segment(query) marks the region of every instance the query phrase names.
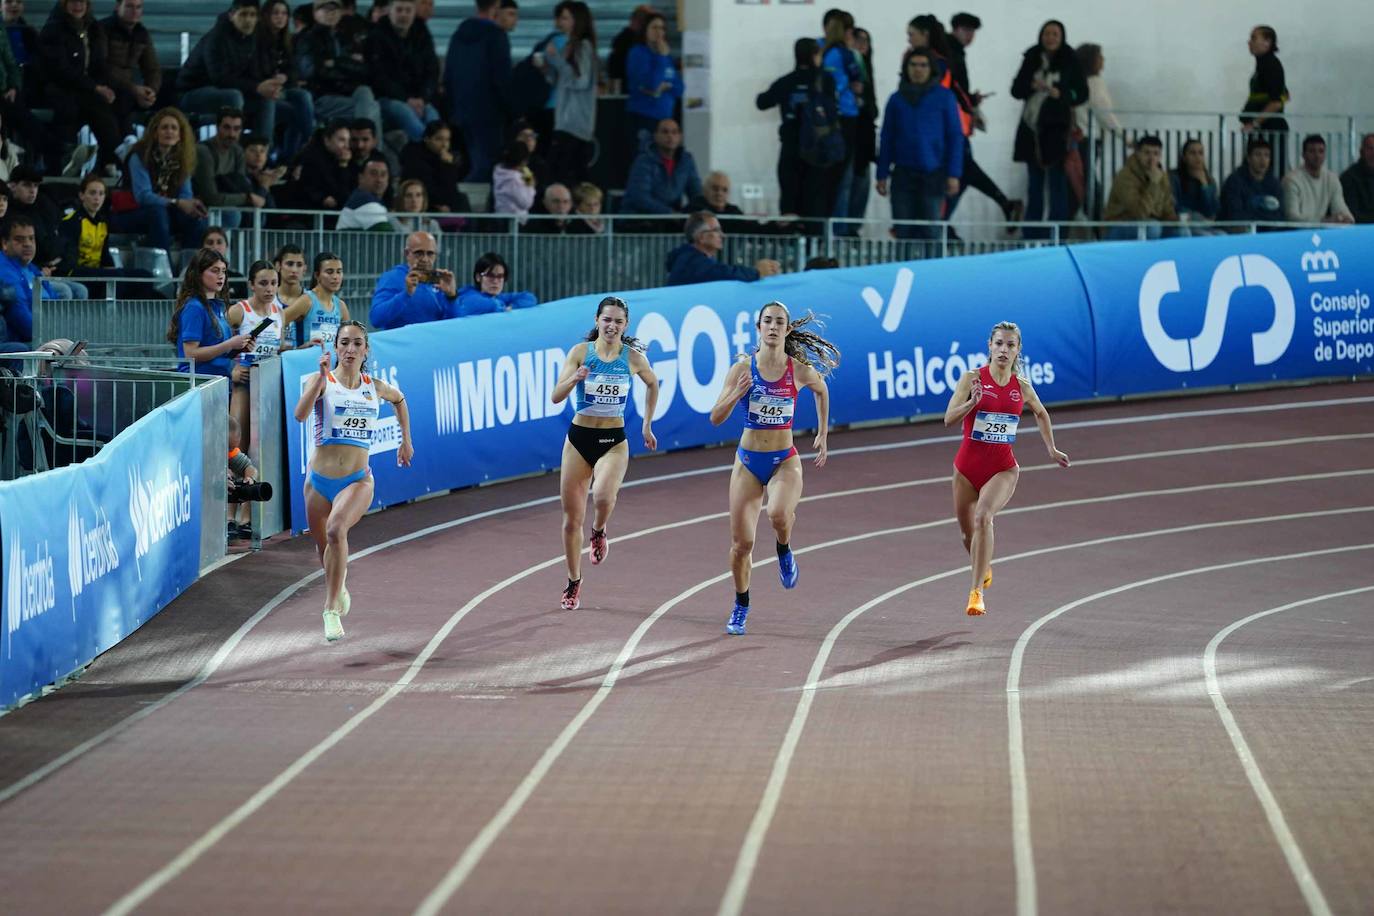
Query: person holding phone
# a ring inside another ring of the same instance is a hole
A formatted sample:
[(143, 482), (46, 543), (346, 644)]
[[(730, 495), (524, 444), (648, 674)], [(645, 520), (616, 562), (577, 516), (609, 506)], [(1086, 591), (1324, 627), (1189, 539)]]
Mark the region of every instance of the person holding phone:
[(369, 318), (375, 328), (392, 329), (408, 325), (458, 317), (457, 284), (453, 272), (435, 267), (438, 256), (438, 241), (434, 235), (425, 231), (416, 231), (406, 237), (403, 262), (381, 275), (374, 290)]

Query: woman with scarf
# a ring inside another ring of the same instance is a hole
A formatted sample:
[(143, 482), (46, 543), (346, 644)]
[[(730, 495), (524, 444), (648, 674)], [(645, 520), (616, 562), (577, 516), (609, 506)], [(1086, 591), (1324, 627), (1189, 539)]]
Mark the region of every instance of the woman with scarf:
[(113, 196), (112, 205), (115, 211), (110, 223), (117, 232), (145, 232), (152, 246), (170, 250), (172, 246), (172, 229), (177, 231), (185, 248), (196, 248), (208, 229), (207, 210), (203, 202), (193, 196), (191, 186), (196, 154), (195, 139), (189, 122), (180, 110), (168, 106), (153, 117), (143, 135), (130, 151), (125, 168), (129, 188)]
[[(1014, 145), (1014, 161), (1026, 163), (1028, 171), (1028, 198), (1025, 216), (1030, 222), (1045, 218), (1057, 222), (1069, 219), (1070, 209), (1065, 161), (1072, 138), (1073, 107), (1088, 100), (1087, 84), (1076, 54), (1067, 42), (1065, 28), (1059, 20), (1049, 20), (1041, 28), (1038, 43), (1026, 51), (1019, 71), (1011, 87), (1012, 97), (1025, 102)], [(1048, 237), (1048, 229), (1027, 229), (1026, 236)], [(1044, 205), (1047, 185), (1049, 199), (1048, 214)]]
[[(891, 177), (892, 214), (895, 220), (940, 220), (946, 197), (957, 193), (964, 160), (964, 142), (955, 95), (939, 84), (934, 57), (927, 48), (908, 50), (904, 56), (898, 91), (890, 97), (885, 108), (878, 151), (876, 191), (883, 196), (889, 195), (889, 173)], [(937, 236), (934, 226), (898, 226), (895, 231), (899, 238), (931, 239)]]

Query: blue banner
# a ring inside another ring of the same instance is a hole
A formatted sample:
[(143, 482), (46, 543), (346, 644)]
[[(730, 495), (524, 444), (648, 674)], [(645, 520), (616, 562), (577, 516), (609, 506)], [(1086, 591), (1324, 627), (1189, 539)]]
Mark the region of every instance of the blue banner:
[(1374, 320), (1370, 296), (1374, 288), (1374, 227), (1332, 229), (1071, 247), (1070, 251), (1080, 270), (1092, 309), (1098, 367), (1096, 393), (1106, 396), (1278, 380), (1368, 374), (1374, 364)]
[(0, 537), (3, 541), (5, 587), (3, 595), (3, 656), (0, 660), (0, 708), (85, 665), (150, 618), (197, 579), (200, 551), (202, 472), (200, 395), (191, 391), (140, 419), (86, 462), (0, 484)]

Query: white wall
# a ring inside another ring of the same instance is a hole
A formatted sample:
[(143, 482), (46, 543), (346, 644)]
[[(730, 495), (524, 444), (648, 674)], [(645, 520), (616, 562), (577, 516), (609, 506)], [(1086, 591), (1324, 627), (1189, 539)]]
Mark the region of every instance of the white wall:
[[(1366, 97), (1374, 81), (1374, 1), (1332, 0), (1306, 5), (1289, 0), (1161, 0), (1127, 3), (1116, 0), (1060, 0), (1053, 4), (1029, 4), (1012, 0), (963, 0), (935, 13), (947, 24), (952, 13), (965, 9), (979, 16), (984, 24), (967, 54), (972, 88), (997, 94), (983, 104), (989, 132), (974, 135), (976, 160), (1011, 198), (1025, 196), (1025, 169), (1010, 159), (1020, 105), (1008, 93), (1024, 51), (1036, 41), (1040, 24), (1049, 17), (1064, 21), (1070, 44), (1094, 42), (1104, 46), (1106, 80), (1119, 109), (1187, 111), (1240, 110), (1254, 63), (1245, 46), (1251, 26), (1262, 23), (1275, 27), (1292, 99), (1288, 107), (1293, 130), (1304, 129), (1297, 116), (1306, 113), (1368, 113), (1363, 129), (1374, 130), (1374, 101)], [(770, 202), (776, 207), (777, 111), (758, 112), (754, 96), (792, 68), (792, 44), (799, 36), (820, 37), (822, 14), (833, 5), (848, 9), (872, 35), (879, 110), (896, 87), (900, 57), (906, 46), (906, 22), (927, 9), (883, 0), (851, 0), (845, 3), (742, 5), (730, 0), (685, 0), (687, 27), (707, 19), (711, 32), (711, 107), (708, 133), (689, 134), (689, 145), (701, 166), (728, 170), (737, 190), (744, 183), (763, 183)], [(971, 191), (960, 204), (959, 221), (1000, 219), (1000, 212), (982, 195)], [(870, 196), (869, 218), (884, 218), (890, 213), (884, 200)], [(1122, 118), (1128, 127), (1145, 119)]]

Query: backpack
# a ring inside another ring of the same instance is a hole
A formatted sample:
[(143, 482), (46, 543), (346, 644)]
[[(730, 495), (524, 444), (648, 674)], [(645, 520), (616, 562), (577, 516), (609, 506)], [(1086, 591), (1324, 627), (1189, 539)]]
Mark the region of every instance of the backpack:
[(806, 90), (804, 103), (797, 105), (799, 156), (803, 162), (816, 167), (830, 167), (843, 163), (847, 152), (840, 124), (837, 100), (833, 91), (828, 91), (820, 72)]

